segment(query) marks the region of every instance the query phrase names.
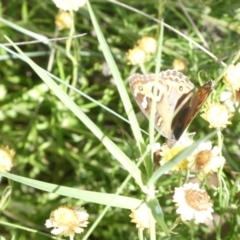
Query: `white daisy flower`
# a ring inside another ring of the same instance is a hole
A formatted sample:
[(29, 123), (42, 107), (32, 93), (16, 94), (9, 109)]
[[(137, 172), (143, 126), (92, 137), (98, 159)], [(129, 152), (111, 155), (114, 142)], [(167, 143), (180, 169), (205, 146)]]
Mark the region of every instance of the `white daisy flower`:
[(228, 124), (232, 124), (231, 123), (228, 119), (234, 115), (230, 113), (230, 111), (226, 105), (218, 102), (214, 102), (216, 103), (213, 103), (206, 108), (203, 114), (201, 114), (201, 118), (202, 117), (207, 121), (210, 123), (209, 128), (226, 128)]
[(53, 0), (53, 1), (58, 8), (64, 11), (69, 11), (73, 10), (76, 11), (81, 7), (82, 7), (86, 4), (87, 0)]
[(221, 149), (217, 146), (212, 147), (212, 143), (209, 141), (207, 142), (202, 142), (194, 152), (187, 158), (188, 162), (188, 166), (190, 170), (200, 173), (205, 174), (213, 172), (215, 172), (221, 167), (225, 164), (225, 159), (222, 155), (220, 157)]
[(47, 219), (45, 225), (48, 228), (55, 228), (50, 232), (55, 235), (60, 235), (69, 236), (71, 240), (73, 240), (75, 234), (77, 233), (81, 233), (84, 231), (83, 227), (87, 227), (89, 215), (84, 208), (78, 208), (70, 206), (62, 206), (55, 210), (55, 211), (51, 212), (50, 219)]
[(133, 212), (129, 215), (132, 219), (131, 218), (131, 222), (136, 223), (136, 227), (142, 230), (149, 228), (149, 224), (150, 218), (149, 214), (151, 214), (151, 213), (147, 205), (144, 202), (138, 209), (134, 210), (131, 211)]
[(213, 210), (212, 206), (212, 202), (209, 196), (205, 190), (201, 190), (199, 187), (198, 183), (188, 183), (183, 185), (183, 187), (175, 188), (175, 192), (173, 197), (173, 201), (175, 202), (178, 207), (176, 211), (177, 213), (181, 215), (182, 222), (183, 221), (188, 221), (193, 220), (196, 224), (200, 223), (204, 223), (207, 219), (213, 220), (212, 214)]

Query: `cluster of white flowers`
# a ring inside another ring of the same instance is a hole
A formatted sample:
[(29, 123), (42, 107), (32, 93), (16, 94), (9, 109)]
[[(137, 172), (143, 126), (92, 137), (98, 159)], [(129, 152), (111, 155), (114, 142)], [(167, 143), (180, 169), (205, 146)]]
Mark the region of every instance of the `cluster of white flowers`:
[[(171, 169), (171, 171), (180, 171), (187, 170), (198, 173), (202, 174), (206, 174), (210, 173), (215, 172), (225, 164), (225, 158), (221, 154), (221, 149), (217, 146), (213, 147), (211, 142), (210, 141), (206, 142), (203, 142), (194, 150), (190, 156), (188, 156), (182, 161)], [(194, 142), (185, 136), (183, 136), (171, 149), (168, 145), (163, 145), (160, 149), (161, 160), (160, 161), (160, 166), (161, 166), (168, 162), (172, 160), (172, 158), (185, 149), (190, 146)]]
[(143, 64), (146, 60), (148, 55), (153, 54), (156, 52), (157, 48), (157, 41), (152, 37), (148, 36), (144, 36), (139, 40), (137, 45), (132, 49), (129, 49), (129, 51), (127, 53), (128, 64), (134, 65), (138, 65)]
[[(193, 220), (196, 223), (203, 223), (209, 219), (212, 219), (213, 206), (210, 197), (205, 190), (201, 189), (200, 188), (198, 183), (194, 183), (189, 183), (185, 184), (181, 187), (175, 189), (173, 200), (177, 206), (177, 214), (180, 214), (182, 220), (185, 221)], [(193, 173), (197, 173), (204, 176), (207, 174), (215, 172), (225, 164), (225, 158), (221, 154), (221, 149), (217, 146), (212, 146), (212, 144), (209, 140), (208, 142), (203, 142), (193, 151), (191, 155), (187, 157), (177, 165), (168, 172), (188, 170)], [(188, 136), (183, 135), (180, 140), (173, 147), (169, 147), (166, 145), (150, 148), (154, 151), (159, 151), (160, 148), (161, 155), (160, 166), (164, 165), (180, 152), (192, 144), (193, 142)], [(142, 219), (139, 216), (135, 222), (140, 222), (138, 218)]]

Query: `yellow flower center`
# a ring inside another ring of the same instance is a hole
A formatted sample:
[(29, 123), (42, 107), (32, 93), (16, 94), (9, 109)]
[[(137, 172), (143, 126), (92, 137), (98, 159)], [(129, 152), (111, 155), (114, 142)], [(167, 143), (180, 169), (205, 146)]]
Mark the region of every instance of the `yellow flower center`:
[[(171, 160), (172, 160), (172, 158), (182, 151), (182, 150), (186, 148), (185, 147), (179, 146), (175, 146), (172, 148), (165, 148), (163, 151), (162, 157), (163, 161), (163, 163), (162, 165), (167, 162)], [(188, 163), (187, 159), (185, 159), (182, 161), (171, 169), (171, 170), (176, 171), (182, 171), (187, 169)]]
[(204, 191), (199, 191), (191, 189), (190, 189), (186, 191), (185, 196), (186, 201), (189, 206), (194, 209), (198, 211), (202, 211), (206, 210), (211, 206), (211, 202), (210, 198), (206, 192)]
[(201, 151), (197, 154), (196, 159), (196, 163), (195, 161), (196, 166), (196, 170), (199, 171), (201, 171), (210, 161), (212, 157), (212, 153), (211, 150), (205, 150)]

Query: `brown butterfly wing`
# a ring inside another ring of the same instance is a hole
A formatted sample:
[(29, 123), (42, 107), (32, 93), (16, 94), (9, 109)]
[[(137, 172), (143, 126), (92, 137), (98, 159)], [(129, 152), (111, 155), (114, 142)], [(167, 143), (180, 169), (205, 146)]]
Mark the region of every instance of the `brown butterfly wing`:
[(195, 117), (204, 103), (205, 103), (212, 91), (212, 81), (209, 81), (200, 88), (196, 93), (193, 91), (190, 92), (186, 95), (181, 97), (178, 102), (177, 107), (184, 99), (188, 98), (188, 99), (181, 107), (173, 119), (172, 124), (172, 139), (174, 140), (178, 140), (181, 136), (185, 130)]
[[(155, 97), (156, 101), (155, 118), (155, 128), (165, 137), (169, 139), (172, 137), (172, 131), (171, 126), (173, 118), (175, 113), (176, 105), (179, 101), (182, 96), (190, 92), (194, 89), (194, 85), (190, 81), (188, 78), (181, 73), (174, 70), (168, 70), (160, 73), (157, 77), (157, 81), (155, 82), (156, 75), (154, 74), (143, 75), (139, 74), (133, 74), (129, 79), (130, 88), (135, 99), (145, 116), (149, 119), (151, 111), (153, 98)], [(154, 85), (156, 88), (156, 96), (154, 96)]]
[[(142, 75), (142, 74), (135, 73), (129, 78), (129, 82), (130, 88), (135, 99), (141, 110), (148, 119), (150, 118), (151, 111), (153, 98), (154, 98), (154, 92), (153, 92), (155, 84), (155, 74)], [(158, 76), (157, 85), (156, 107), (155, 122), (155, 127), (163, 136), (167, 135), (167, 132), (169, 132), (171, 128), (171, 125), (166, 126), (162, 128), (158, 127), (158, 123), (160, 123), (162, 118), (164, 117), (163, 114), (166, 110), (167, 109), (162, 109), (161, 113), (158, 111), (158, 107), (157, 105), (160, 101), (164, 107), (162, 108), (169, 108), (169, 105), (164, 94), (167, 90), (167, 86), (166, 84), (160, 76)], [(170, 112), (172, 111), (168, 111), (166, 112)], [(174, 109), (171, 110), (174, 111)]]
[[(133, 74), (129, 79), (130, 88), (135, 99), (145, 116), (149, 119), (151, 111), (153, 98), (156, 98), (155, 121), (155, 128), (165, 137), (169, 140), (169, 146), (173, 146), (175, 142), (179, 139), (185, 130), (194, 118), (212, 91), (212, 82), (205, 83), (195, 94), (194, 86), (186, 76), (175, 70), (167, 70), (160, 73), (157, 77), (157, 81), (155, 82), (156, 75), (154, 74), (145, 75), (137, 74)], [(154, 87), (157, 91), (155, 97), (154, 93)]]

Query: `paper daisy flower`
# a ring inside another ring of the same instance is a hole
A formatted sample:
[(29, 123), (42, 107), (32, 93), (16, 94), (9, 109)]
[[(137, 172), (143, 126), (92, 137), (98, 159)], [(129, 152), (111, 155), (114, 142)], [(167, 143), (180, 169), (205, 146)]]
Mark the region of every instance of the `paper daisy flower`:
[(87, 227), (89, 215), (84, 208), (77, 208), (70, 206), (62, 206), (50, 213), (50, 219), (47, 219), (45, 225), (48, 228), (52, 228), (54, 229), (50, 232), (55, 235), (60, 235), (69, 236), (71, 240), (73, 240), (75, 234), (77, 233), (81, 233), (84, 231), (83, 227)]
[(3, 172), (9, 172), (13, 166), (13, 159), (15, 155), (15, 151), (11, 149), (10, 150), (8, 146), (5, 146), (7, 147), (1, 146), (0, 149), (0, 171)]
[(240, 90), (240, 62), (235, 65), (230, 65), (227, 69), (226, 73), (224, 77), (224, 81), (226, 85), (230, 86), (233, 90)]
[(53, 1), (58, 8), (64, 11), (69, 11), (73, 10), (76, 11), (81, 7), (82, 7), (86, 4), (87, 0), (53, 0)]
[(213, 103), (205, 109), (205, 112), (200, 116), (202, 117), (207, 121), (208, 121), (210, 125), (208, 126), (211, 128), (225, 128), (228, 124), (232, 124), (231, 123), (229, 120), (229, 118), (233, 116), (230, 112), (230, 111), (226, 105), (222, 104), (215, 102), (217, 103)]
[(145, 62), (146, 58), (146, 54), (140, 47), (136, 46), (134, 48), (129, 50), (126, 55), (127, 55), (128, 63), (128, 64), (135, 65), (139, 65)]
[(220, 148), (216, 146), (212, 147), (212, 143), (209, 141), (207, 142), (202, 142), (194, 152), (187, 158), (189, 162), (188, 165), (189, 169), (195, 172), (201, 173), (204, 174), (215, 172), (221, 167), (225, 164), (225, 158), (222, 156), (220, 156), (221, 150)]
[(180, 59), (175, 59), (173, 62), (173, 68), (177, 70), (178, 71), (184, 71), (186, 68), (186, 62)]
[(147, 54), (154, 54), (156, 52), (157, 46), (157, 41), (152, 37), (148, 36), (144, 36), (143, 38), (138, 41), (138, 46)]
[(136, 227), (142, 230), (149, 228), (149, 220), (150, 222), (149, 214), (151, 214), (150, 210), (149, 209), (145, 203), (138, 208), (139, 209), (133, 210), (132, 209), (132, 213), (129, 215), (132, 219), (131, 218), (131, 222), (136, 223)]
[[(166, 144), (161, 147), (161, 151), (160, 153), (161, 157), (160, 164), (161, 166), (167, 163), (168, 162), (179, 153), (189, 146), (194, 142), (184, 134), (175, 144), (172, 148), (167, 145)], [(171, 171), (180, 171), (187, 170), (188, 168), (188, 163), (187, 158), (185, 159), (171, 169)]]
[(200, 223), (204, 223), (207, 219), (213, 220), (212, 214), (213, 210), (212, 206), (212, 202), (209, 196), (205, 190), (201, 190), (199, 187), (198, 183), (186, 183), (188, 184), (184, 184), (182, 187), (176, 188), (175, 187), (175, 192), (173, 198), (173, 202), (175, 202), (178, 208), (176, 209), (177, 214), (180, 214), (182, 221), (188, 221), (193, 220), (196, 224)]
[(55, 19), (55, 23), (59, 30), (68, 29), (72, 26), (73, 22), (73, 20), (69, 12), (61, 11), (60, 13), (56, 15)]

